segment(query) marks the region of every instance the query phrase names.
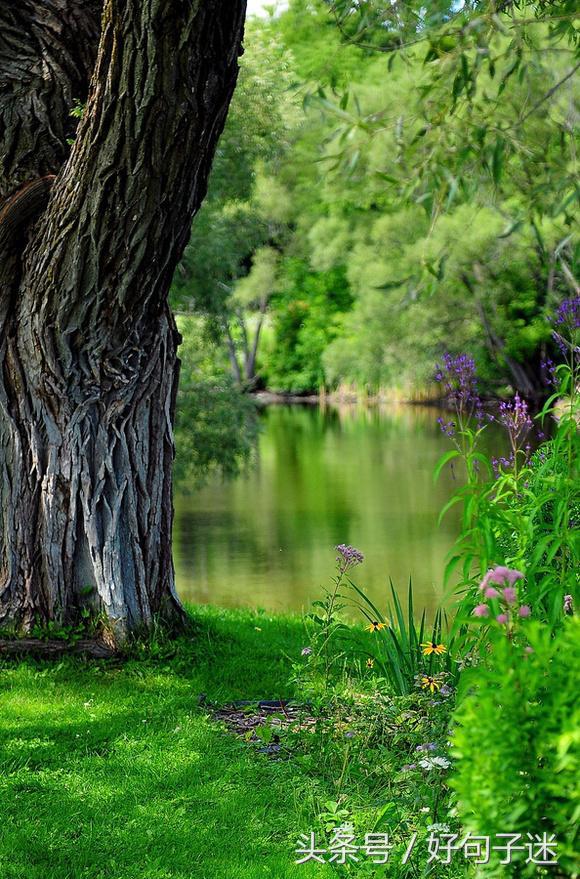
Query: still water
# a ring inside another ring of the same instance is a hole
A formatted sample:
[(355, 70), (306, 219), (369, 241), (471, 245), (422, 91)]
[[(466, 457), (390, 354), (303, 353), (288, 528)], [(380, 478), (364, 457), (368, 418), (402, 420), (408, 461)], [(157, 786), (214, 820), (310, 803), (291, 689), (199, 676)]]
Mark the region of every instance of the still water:
[(436, 485), (433, 480), (433, 469), (440, 456), (451, 447), (436, 422), (439, 413), (432, 408), (411, 406), (322, 408), (315, 406), (272, 406), (264, 409), (256, 465), (231, 482), (216, 479), (192, 494), (177, 489), (174, 547), (178, 592), (184, 600), (232, 607), (249, 606), (273, 611), (304, 610), (329, 582), (335, 567), (335, 544), (350, 543), (365, 553), (365, 563), (355, 570), (353, 578), (379, 606), (385, 606), (390, 578), (403, 596), (412, 577), (416, 609), (431, 613), (443, 595), (442, 577), (446, 555), (451, 548), (457, 531), (457, 518), (448, 517), (438, 526), (438, 513), (453, 491), (453, 475), (448, 467)]

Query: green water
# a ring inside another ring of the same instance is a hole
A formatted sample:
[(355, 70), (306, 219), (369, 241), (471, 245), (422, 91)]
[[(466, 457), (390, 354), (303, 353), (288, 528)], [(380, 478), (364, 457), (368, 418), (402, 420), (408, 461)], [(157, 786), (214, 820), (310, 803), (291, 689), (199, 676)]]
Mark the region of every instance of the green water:
[(337, 543), (351, 543), (365, 554), (365, 563), (355, 571), (355, 579), (374, 601), (384, 605), (390, 577), (402, 595), (412, 577), (416, 606), (431, 613), (443, 595), (442, 577), (445, 558), (454, 541), (458, 521), (452, 517), (437, 526), (438, 513), (453, 491), (453, 476), (448, 468), (436, 485), (431, 474), (438, 459), (450, 446), (436, 422), (438, 414), (435, 409), (403, 405), (384, 408), (349, 407), (329, 409), (301, 406), (270, 406), (262, 413), (262, 429), (255, 467), (229, 483), (217, 479), (192, 494), (177, 486), (174, 550), (178, 591), (183, 599), (229, 607), (250, 606), (276, 611), (305, 609), (333, 574)]

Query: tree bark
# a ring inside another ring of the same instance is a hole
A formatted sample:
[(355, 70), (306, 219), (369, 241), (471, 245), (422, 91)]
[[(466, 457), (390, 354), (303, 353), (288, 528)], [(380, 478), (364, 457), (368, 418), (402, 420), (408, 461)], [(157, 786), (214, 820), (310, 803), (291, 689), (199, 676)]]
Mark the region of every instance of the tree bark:
[[(181, 616), (171, 560), (173, 424), (178, 372), (178, 334), (166, 300), (172, 276), (188, 239), (191, 221), (205, 194), (210, 165), (236, 80), (245, 8), (245, 0), (105, 0), (98, 50), (84, 114), (69, 155), (65, 119), (72, 101), (80, 96), (92, 61), (90, 41), (97, 4), (59, 0), (25, 1), (15, 18), (29, 16), (29, 26), (0, 50), (0, 194), (6, 198), (26, 180), (56, 173), (47, 205), (31, 227), (16, 222), (10, 245), (0, 245), (0, 622), (29, 629), (35, 620), (70, 622), (86, 604), (104, 617), (117, 638), (151, 622), (156, 613), (174, 620)], [(76, 47), (66, 56), (59, 52), (60, 43)], [(50, 57), (69, 58), (58, 67), (51, 66)], [(22, 47), (23, 34), (40, 34)]]

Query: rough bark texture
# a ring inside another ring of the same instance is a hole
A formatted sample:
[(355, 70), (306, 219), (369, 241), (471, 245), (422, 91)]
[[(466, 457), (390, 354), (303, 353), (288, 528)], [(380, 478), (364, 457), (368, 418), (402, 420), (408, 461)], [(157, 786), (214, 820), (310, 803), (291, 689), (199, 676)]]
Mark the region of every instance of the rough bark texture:
[[(86, 603), (106, 615), (117, 635), (150, 622), (154, 614), (179, 615), (171, 557), (173, 420), (178, 370), (178, 335), (166, 300), (172, 275), (188, 239), (191, 220), (205, 193), (210, 166), (237, 76), (245, 0), (106, 0), (86, 109), (68, 158), (66, 116), (73, 98), (81, 97), (93, 59), (90, 37), (95, 31), (97, 3), (25, 0), (15, 12), (0, 11), (0, 195), (28, 208), (26, 217), (9, 208), (10, 227), (0, 247), (0, 623), (13, 622), (26, 629), (34, 619), (69, 621)], [(56, 172), (47, 206), (32, 208), (23, 183)], [(40, 209), (35, 225), (27, 225)]]

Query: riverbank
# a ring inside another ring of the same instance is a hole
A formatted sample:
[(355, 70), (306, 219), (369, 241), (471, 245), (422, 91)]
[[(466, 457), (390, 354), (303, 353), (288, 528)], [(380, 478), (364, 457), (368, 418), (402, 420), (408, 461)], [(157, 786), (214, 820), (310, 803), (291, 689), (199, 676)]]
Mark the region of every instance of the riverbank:
[[(397, 732), (397, 743), (377, 754), (375, 705), (360, 732), (350, 732), (344, 721), (293, 736), (278, 754), (225, 730), (213, 708), (235, 700), (294, 699), (302, 692), (296, 682), (297, 667), (304, 663), (304, 624), (299, 616), (278, 616), (208, 607), (191, 609), (192, 635), (175, 642), (156, 641), (136, 647), (133, 656), (123, 663), (87, 662), (70, 658), (57, 662), (4, 662), (1, 667), (2, 697), (0, 763), (0, 859), (2, 879), (253, 879), (293, 879), (336, 875), (330, 866), (314, 863), (296, 866), (296, 843), (301, 833), (320, 832), (357, 814), (360, 825), (371, 831), (389, 803), (397, 801), (403, 827), (430, 819), (415, 806), (415, 817), (404, 811), (405, 793), (393, 767), (408, 759), (409, 743), (405, 729)], [(351, 631), (356, 644), (372, 638), (359, 627)], [(371, 737), (362, 732), (374, 717)]]

